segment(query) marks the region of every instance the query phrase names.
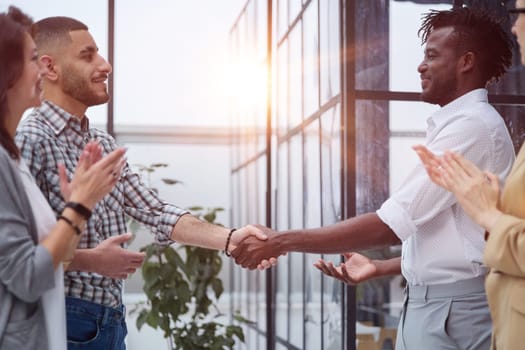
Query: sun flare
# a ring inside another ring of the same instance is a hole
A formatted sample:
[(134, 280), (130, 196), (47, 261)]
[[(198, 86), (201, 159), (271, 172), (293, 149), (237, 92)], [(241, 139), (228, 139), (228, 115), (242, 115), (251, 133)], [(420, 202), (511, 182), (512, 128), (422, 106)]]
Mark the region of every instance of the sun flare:
[(258, 62), (254, 60), (238, 60), (230, 63), (228, 71), (228, 75), (226, 79), (228, 92), (232, 106), (244, 112), (252, 112), (257, 108), (266, 104), (267, 82), (267, 71), (266, 64)]

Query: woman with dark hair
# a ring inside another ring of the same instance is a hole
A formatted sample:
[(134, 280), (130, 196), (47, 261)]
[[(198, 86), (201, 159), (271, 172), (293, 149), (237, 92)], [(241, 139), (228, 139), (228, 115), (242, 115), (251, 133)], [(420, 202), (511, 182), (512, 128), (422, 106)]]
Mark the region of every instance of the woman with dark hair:
[(42, 69), (38, 64), (36, 47), (31, 35), (32, 20), (17, 8), (11, 6), (7, 13), (0, 13), (0, 194), (0, 295), (0, 349), (39, 349), (66, 350), (66, 338), (62, 264), (71, 259), (87, 220), (96, 203), (112, 189), (125, 162), (123, 149), (118, 149), (103, 158), (100, 146), (93, 142), (87, 144), (78, 162), (77, 168), (70, 182), (64, 166), (58, 169), (63, 197), (68, 200), (61, 214), (56, 218), (20, 156), (14, 140), (15, 132), (24, 110), (41, 104), (41, 79)]

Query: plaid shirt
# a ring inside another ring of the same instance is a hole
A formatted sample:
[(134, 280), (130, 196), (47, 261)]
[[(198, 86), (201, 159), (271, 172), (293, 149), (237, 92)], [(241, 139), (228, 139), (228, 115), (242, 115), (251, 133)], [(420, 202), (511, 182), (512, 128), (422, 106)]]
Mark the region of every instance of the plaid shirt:
[[(65, 203), (60, 191), (58, 171), (58, 164), (65, 164), (70, 179), (73, 174), (79, 157), (85, 145), (91, 140), (98, 141), (106, 154), (114, 150), (117, 146), (114, 139), (105, 132), (89, 127), (89, 121), (86, 116), (82, 121), (46, 100), (40, 107), (35, 109), (29, 117), (25, 119), (17, 130), (16, 141), (26, 162), (37, 183), (57, 215), (63, 211)], [(78, 248), (93, 248), (107, 238), (127, 232), (126, 215), (148, 226), (159, 242), (165, 244), (173, 243), (170, 238), (172, 230), (177, 221), (186, 211), (162, 201), (154, 192), (142, 183), (139, 175), (132, 172), (127, 163), (119, 181), (111, 192), (97, 204), (82, 236)], [(98, 274), (89, 272), (67, 271), (64, 278), (66, 295), (113, 307), (121, 305), (123, 281), (104, 277)]]

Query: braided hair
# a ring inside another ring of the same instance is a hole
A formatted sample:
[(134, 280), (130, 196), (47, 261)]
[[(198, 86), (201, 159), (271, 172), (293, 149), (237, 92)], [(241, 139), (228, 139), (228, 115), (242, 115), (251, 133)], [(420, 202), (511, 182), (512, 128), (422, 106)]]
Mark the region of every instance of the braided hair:
[(472, 51), (479, 60), (479, 64), (481, 76), (487, 83), (498, 80), (507, 70), (511, 66), (513, 41), (505, 27), (507, 23), (506, 18), (497, 16), (487, 10), (464, 7), (456, 7), (450, 10), (445, 10), (441, 11), (433, 10), (423, 16), (422, 24), (418, 32), (423, 44), (425, 44), (433, 30), (445, 27), (453, 27), (454, 30), (452, 38), (456, 40), (456, 47), (458, 52)]

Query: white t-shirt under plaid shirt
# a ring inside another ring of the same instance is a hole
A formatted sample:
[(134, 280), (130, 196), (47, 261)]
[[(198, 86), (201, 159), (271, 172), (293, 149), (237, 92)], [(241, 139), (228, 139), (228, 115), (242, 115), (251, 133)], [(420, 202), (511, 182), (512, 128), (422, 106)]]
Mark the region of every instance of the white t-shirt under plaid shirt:
[[(35, 180), (57, 215), (62, 212), (65, 204), (60, 191), (58, 171), (58, 164), (65, 164), (70, 179), (73, 174), (79, 157), (86, 144), (91, 140), (97, 140), (103, 148), (104, 156), (117, 147), (114, 139), (104, 131), (90, 128), (87, 116), (81, 120), (46, 100), (41, 107), (37, 108), (22, 122), (17, 131), (16, 142)], [(170, 236), (176, 222), (187, 211), (162, 201), (155, 192), (142, 183), (139, 174), (133, 173), (127, 164), (116, 187), (101, 201), (97, 204), (83, 234), (78, 249), (93, 248), (109, 237), (127, 233), (126, 215), (148, 226), (158, 242), (166, 244), (172, 243)], [(66, 295), (111, 307), (120, 306), (123, 281), (104, 277), (95, 273), (87, 272), (67, 271), (64, 277)]]

